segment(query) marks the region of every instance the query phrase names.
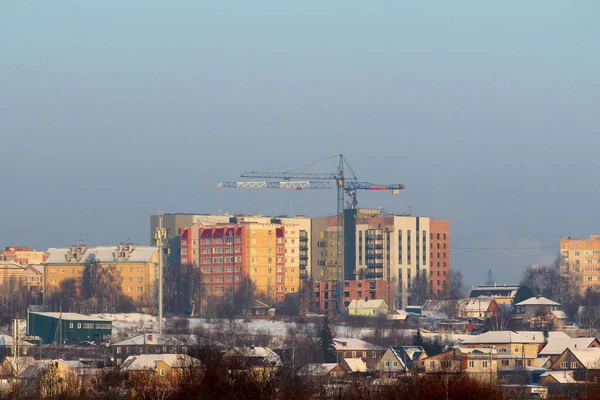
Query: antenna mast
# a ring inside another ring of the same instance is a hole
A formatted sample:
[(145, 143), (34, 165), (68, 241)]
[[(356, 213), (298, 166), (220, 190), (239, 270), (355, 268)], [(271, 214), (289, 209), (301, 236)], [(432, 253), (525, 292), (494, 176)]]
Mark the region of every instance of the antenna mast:
[(166, 239), (166, 231), (163, 227), (163, 214), (161, 210), (158, 216), (158, 226), (155, 231), (154, 235), (156, 246), (158, 247), (159, 255), (158, 278), (158, 310), (159, 334), (162, 334), (163, 322), (163, 256), (163, 250), (165, 245)]

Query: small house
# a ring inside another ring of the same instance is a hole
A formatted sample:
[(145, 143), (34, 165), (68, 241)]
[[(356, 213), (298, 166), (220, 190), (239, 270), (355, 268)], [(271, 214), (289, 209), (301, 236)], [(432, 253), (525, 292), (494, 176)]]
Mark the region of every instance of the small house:
[(349, 315), (354, 316), (373, 317), (377, 317), (382, 316), (388, 314), (388, 307), (383, 299), (370, 299), (366, 298), (364, 299), (355, 299), (350, 302), (348, 309)]

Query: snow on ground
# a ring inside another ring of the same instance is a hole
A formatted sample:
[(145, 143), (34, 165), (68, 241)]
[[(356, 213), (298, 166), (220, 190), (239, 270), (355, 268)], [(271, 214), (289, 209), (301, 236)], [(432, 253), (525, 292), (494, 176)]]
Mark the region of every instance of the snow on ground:
[[(238, 329), (247, 331), (252, 334), (267, 333), (275, 338), (282, 338), (286, 336), (289, 328), (297, 327), (294, 322), (290, 322), (262, 319), (247, 320), (241, 319), (235, 319), (233, 325), (226, 319), (221, 320), (213, 319), (209, 320), (201, 318), (189, 318), (189, 324), (190, 332), (199, 327), (212, 332), (221, 332), (231, 329)], [(158, 318), (152, 315), (139, 313), (107, 314), (94, 314), (93, 317), (112, 321), (113, 327), (113, 336), (134, 336), (146, 332), (158, 332)], [(331, 326), (337, 338), (362, 338), (373, 335), (375, 328), (335, 325)], [(433, 339), (439, 335), (444, 342), (457, 344), (471, 335), (448, 334), (442, 334), (431, 332), (422, 332), (423, 337)], [(403, 334), (410, 336), (414, 335), (416, 331), (408, 328)], [(163, 324), (168, 327), (168, 321), (165, 317)]]

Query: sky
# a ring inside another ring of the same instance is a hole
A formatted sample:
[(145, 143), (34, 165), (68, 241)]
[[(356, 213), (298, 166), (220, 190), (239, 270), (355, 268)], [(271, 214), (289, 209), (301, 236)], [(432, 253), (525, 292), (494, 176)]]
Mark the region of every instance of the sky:
[[(284, 192), (217, 188), (218, 181), (235, 181), (243, 171), (262, 170), (286, 171), (343, 153), (361, 181), (404, 184), (408, 187), (401, 194), (359, 193), (360, 207), (382, 207), (390, 213), (407, 213), (451, 221), (451, 268), (461, 270), (468, 285), (484, 282), (490, 268), (497, 282), (517, 282), (526, 265), (550, 263), (558, 252), (560, 237), (583, 237), (600, 233), (598, 179), (600, 79), (600, 3), (593, 1), (436, 1), (322, 2), (231, 1), (227, 2), (129, 0), (106, 2), (1, 2), (0, 7), (0, 155), (3, 189), (0, 198), (0, 245), (27, 245), (40, 249), (70, 245), (82, 238), (90, 245), (116, 244), (127, 240), (148, 245), (150, 213), (163, 212), (298, 214), (318, 216), (336, 213), (335, 191)], [(301, 171), (334, 172), (337, 161), (330, 159)]]

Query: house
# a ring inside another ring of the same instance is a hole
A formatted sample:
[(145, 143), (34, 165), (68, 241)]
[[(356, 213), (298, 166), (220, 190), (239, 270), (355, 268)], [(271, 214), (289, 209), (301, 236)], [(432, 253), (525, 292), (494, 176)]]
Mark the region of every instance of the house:
[(38, 336), (43, 344), (57, 343), (58, 344), (77, 344), (83, 341), (93, 341), (98, 344), (108, 342), (112, 334), (112, 323), (111, 321), (80, 314), (72, 313), (48, 312), (33, 312), (29, 311), (27, 315), (27, 336)]
[[(15, 342), (13, 337), (6, 335), (0, 334), (0, 363), (7, 357), (12, 356), (24, 356), (31, 355), (35, 346), (31, 343), (26, 341), (21, 338), (19, 338), (18, 342), (16, 347)], [(16, 348), (18, 352), (18, 355), (13, 354)]]
[(427, 354), (423, 348), (419, 346), (394, 346), (388, 348), (379, 360), (375, 369), (381, 376), (394, 377), (415, 369), (415, 362), (422, 359), (426, 358)]
[(297, 375), (307, 378), (338, 378), (342, 377), (346, 374), (346, 370), (342, 365), (335, 363), (310, 363), (305, 365), (297, 371)]
[(466, 302), (462, 304), (459, 310), (459, 317), (466, 318), (489, 318), (495, 315), (500, 311), (500, 308), (494, 297), (477, 297), (475, 298), (469, 298)]
[(252, 346), (248, 347), (235, 347), (225, 352), (224, 357), (228, 364), (229, 369), (236, 372), (245, 371), (249, 372), (252, 377), (261, 380), (277, 372), (283, 365), (280, 357), (272, 350), (266, 347)]
[(361, 358), (366, 364), (369, 369), (373, 369), (384, 352), (385, 348), (364, 341), (359, 339), (351, 338), (334, 338), (334, 345), (338, 359), (349, 358)]
[(422, 373), (431, 374), (467, 374), (476, 379), (486, 382), (495, 382), (497, 378), (498, 368), (498, 354), (495, 348), (472, 348), (456, 347), (447, 351), (434, 356), (424, 358), (416, 362), (417, 370)]
[(564, 350), (562, 354), (555, 359), (551, 366), (551, 370), (556, 371), (573, 371), (573, 378), (577, 381), (591, 380), (600, 378), (600, 348), (594, 347), (590, 348), (568, 348)]
[(564, 326), (568, 325), (569, 319), (567, 315), (564, 311), (558, 310), (553, 310), (548, 313), (545, 317), (547, 323), (550, 327), (559, 329), (564, 327)]
[(543, 338), (542, 334), (538, 335), (539, 339), (534, 338), (512, 331), (491, 331), (480, 335), (470, 337), (462, 341), (460, 346), (466, 348), (476, 348), (481, 349), (488, 348), (492, 348), (496, 350), (498, 355), (500, 371), (510, 371), (533, 366), (534, 361), (537, 357), (539, 346)]
[(547, 343), (539, 353), (538, 357), (549, 357), (552, 363), (568, 348), (573, 349), (598, 348), (600, 347), (600, 342), (596, 337), (582, 338), (549, 338)]
[(566, 371), (546, 371), (541, 375), (542, 379), (540, 383), (541, 385), (546, 386), (562, 385), (569, 384), (573, 384), (577, 383), (573, 377), (573, 371), (569, 371), (565, 370)]
[(494, 285), (482, 285), (472, 288), (469, 297), (472, 298), (476, 298), (482, 296), (494, 298), (498, 304), (512, 304), (515, 298), (522, 298), (523, 295), (530, 291), (529, 289), (523, 286), (506, 284), (500, 285), (492, 284)]
[(368, 370), (366, 363), (360, 358), (344, 358), (340, 364), (348, 373), (366, 373)]
[(242, 312), (243, 315), (255, 317), (271, 317), (275, 316), (275, 309), (263, 302), (256, 299), (254, 299), (251, 305), (247, 309), (243, 309)]
[(426, 316), (430, 316), (442, 319), (455, 318), (459, 316), (460, 311), (466, 300), (462, 299), (457, 300), (426, 300), (422, 307), (422, 315)]
[(189, 368), (200, 367), (200, 361), (185, 354), (142, 354), (128, 357), (121, 366), (120, 370), (129, 375), (139, 373), (150, 372), (158, 377), (167, 378), (167, 379), (174, 378), (180, 373), (183, 368)]
[(175, 334), (166, 334), (146, 333), (126, 340), (111, 344), (112, 360), (115, 365), (120, 366), (130, 355), (151, 354), (185, 354), (191, 349), (208, 347), (223, 351), (228, 348), (221, 343), (195, 335)]
[(531, 318), (545, 316), (552, 311), (560, 310), (561, 304), (541, 296), (536, 296), (515, 304), (516, 312), (517, 316), (527, 320)]
[(388, 314), (388, 307), (383, 299), (370, 299), (367, 298), (363, 299), (355, 299), (351, 301), (348, 308), (349, 315), (354, 316), (373, 317), (377, 317)]

